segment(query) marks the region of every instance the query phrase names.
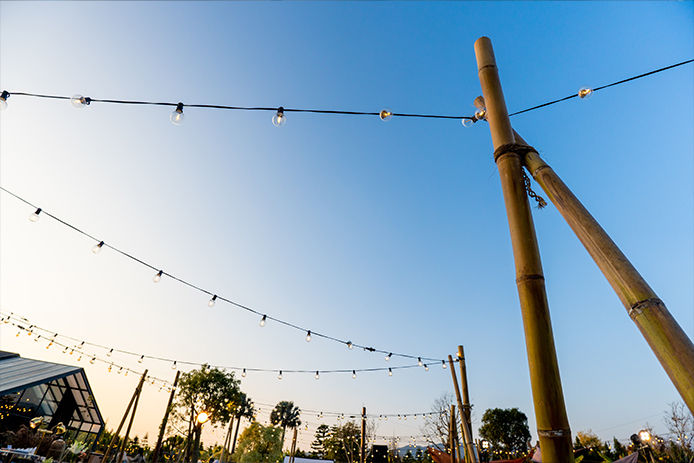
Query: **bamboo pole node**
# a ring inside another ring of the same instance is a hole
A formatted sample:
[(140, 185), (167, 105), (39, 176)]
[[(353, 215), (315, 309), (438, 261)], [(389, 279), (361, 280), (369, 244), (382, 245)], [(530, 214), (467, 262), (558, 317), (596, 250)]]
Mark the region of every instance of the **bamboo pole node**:
[(650, 298), (640, 301), (636, 303), (631, 306), (628, 312), (629, 316), (634, 320), (643, 313), (645, 309), (656, 307), (667, 310), (664, 304), (661, 299), (656, 297), (657, 298)]
[[(516, 154), (524, 165), (525, 156), (529, 153), (537, 153), (536, 149), (526, 144), (516, 143), (510, 143), (499, 146), (494, 152), (493, 156), (496, 163), (500, 157), (506, 154)], [(530, 179), (525, 170), (522, 170), (522, 177), (525, 190), (528, 196), (532, 199), (536, 201), (538, 209), (542, 209), (547, 206), (547, 202), (533, 190)]]

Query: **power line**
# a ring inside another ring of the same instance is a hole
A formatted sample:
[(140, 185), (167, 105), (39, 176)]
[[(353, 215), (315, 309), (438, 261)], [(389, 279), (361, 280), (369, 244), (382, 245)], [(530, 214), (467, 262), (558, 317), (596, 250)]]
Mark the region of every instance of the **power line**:
[(538, 109), (571, 99), (578, 97), (580, 98), (584, 98), (594, 92), (618, 85), (635, 80), (687, 64), (694, 62), (694, 58), (674, 64), (631, 77), (591, 89), (590, 88), (582, 89), (577, 93), (541, 104), (509, 114), (509, 117), (532, 111)]
[(0, 191), (4, 192), (37, 210), (30, 216), (30, 220), (37, 221), (41, 215), (46, 215), (76, 232), (96, 242), (92, 250), (96, 254), (104, 248), (108, 248), (135, 262), (148, 268), (155, 272), (153, 279), (155, 283), (165, 276), (211, 297), (207, 304), (211, 307), (218, 301), (222, 301), (256, 315), (260, 317), (260, 326), (264, 326), (267, 321), (272, 321), (302, 332), (306, 335), (306, 341), (310, 341), (313, 336), (329, 340), (345, 345), (350, 349), (358, 348), (368, 352), (386, 354), (386, 361), (394, 356), (411, 359), (417, 359), (420, 364), (424, 361), (445, 363), (444, 359), (439, 359), (417, 355), (405, 354), (376, 348), (352, 342), (351, 340), (343, 340), (336, 337), (312, 330), (267, 314), (248, 306), (222, 296), (217, 293), (201, 287), (151, 264), (102, 240), (74, 225), (46, 211), (4, 187), (0, 186)]

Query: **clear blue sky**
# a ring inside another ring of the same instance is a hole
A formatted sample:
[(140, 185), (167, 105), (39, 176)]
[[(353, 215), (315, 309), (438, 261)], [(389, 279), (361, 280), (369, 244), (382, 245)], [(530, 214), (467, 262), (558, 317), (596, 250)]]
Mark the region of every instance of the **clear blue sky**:
[[(476, 428), (485, 408), (518, 407), (528, 415), (534, 437), (535, 424), (507, 223), (487, 125), (463, 128), (459, 121), (324, 116), (290, 113), (285, 127), (275, 129), (268, 113), (185, 110), (186, 124), (177, 128), (168, 121), (170, 109), (96, 104), (79, 112), (65, 102), (13, 97), (0, 117), (0, 183), (53, 213), (170, 272), (275, 316), (342, 338), (389, 349), (440, 358), (465, 345)], [(1, 2), (0, 7), (0, 87), (6, 90), (123, 99), (356, 110), (472, 114), (472, 101), (480, 92), (472, 43), (482, 34), (492, 38), (508, 106), (513, 111), (694, 57), (693, 2), (380, 2), (152, 3), (66, 2)], [(167, 279), (152, 285), (152, 272), (108, 251), (92, 256), (88, 240), (45, 218), (35, 224), (27, 221), (28, 207), (0, 195), (0, 306), (62, 333), (147, 354), (230, 365), (279, 369), (364, 368), (386, 366), (382, 355), (354, 351), (278, 326), (258, 327), (258, 319), (221, 303), (209, 310), (206, 297)], [(514, 126), (562, 176), (656, 290), (690, 337), (694, 335), (694, 65), (684, 67), (513, 118)], [(590, 428), (605, 439), (626, 437), (648, 423), (662, 432), (662, 411), (679, 396), (609, 286), (555, 208), (535, 212), (568, 414), (574, 432)], [(424, 370), (333, 377), (249, 375), (242, 387), (259, 403), (293, 400), (304, 409), (382, 413), (423, 412), (450, 386), (450, 374), (439, 367)], [(107, 374), (103, 366), (86, 368), (109, 423), (115, 422), (136, 380)], [(0, 328), (0, 348), (62, 363), (71, 359)], [(134, 430), (155, 434), (167, 396), (149, 389)], [(380, 424), (378, 434), (418, 435), (421, 422), (394, 423)], [(168, 365), (147, 365), (159, 375), (174, 376)], [(314, 427), (302, 434), (300, 447), (307, 449)]]

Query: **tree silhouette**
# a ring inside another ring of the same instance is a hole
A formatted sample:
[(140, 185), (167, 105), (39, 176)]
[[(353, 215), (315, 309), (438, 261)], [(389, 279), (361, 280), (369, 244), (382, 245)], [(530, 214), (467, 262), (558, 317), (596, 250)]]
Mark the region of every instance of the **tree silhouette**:
[(292, 401), (280, 401), (275, 407), (271, 413), (270, 420), (272, 424), (281, 426), (282, 430), (282, 443), (284, 443), (286, 428), (292, 429), (301, 425), (300, 414), (301, 412), (299, 408), (294, 405)]

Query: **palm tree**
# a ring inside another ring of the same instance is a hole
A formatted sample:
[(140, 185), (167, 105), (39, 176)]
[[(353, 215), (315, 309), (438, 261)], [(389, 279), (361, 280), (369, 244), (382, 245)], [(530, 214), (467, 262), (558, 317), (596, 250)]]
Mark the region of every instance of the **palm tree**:
[(301, 412), (299, 408), (294, 405), (292, 401), (280, 401), (275, 407), (271, 413), (270, 420), (273, 425), (280, 425), (282, 428), (282, 443), (284, 444), (285, 433), (287, 428), (293, 429), (301, 425), (300, 414)]
[(255, 411), (253, 401), (244, 394), (242, 392), (242, 398), (234, 414), (236, 418), (237, 422), (231, 450), (231, 454), (235, 453), (234, 452), (241, 421), (242, 418), (246, 418), (250, 420), (254, 419)]

